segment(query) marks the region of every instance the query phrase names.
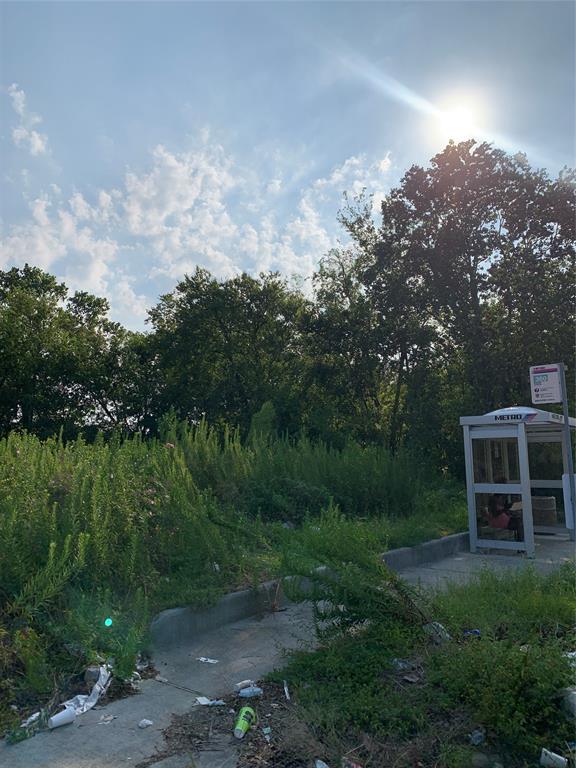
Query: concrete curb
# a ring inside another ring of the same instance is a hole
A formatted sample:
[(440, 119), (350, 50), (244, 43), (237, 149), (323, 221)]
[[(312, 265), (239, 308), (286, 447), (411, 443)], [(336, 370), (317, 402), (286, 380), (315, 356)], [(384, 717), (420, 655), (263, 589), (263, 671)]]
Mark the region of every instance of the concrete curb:
[(390, 568), (396, 571), (443, 559), (461, 551), (470, 551), (469, 538), (469, 532), (449, 535), (439, 539), (431, 540), (415, 546), (395, 549), (383, 554), (383, 560)]
[(247, 589), (227, 594), (215, 605), (202, 609), (182, 607), (164, 610), (154, 618), (150, 626), (150, 633), (153, 649), (166, 649), (187, 643), (192, 638), (200, 634), (249, 617), (271, 612), (286, 602), (279, 581), (262, 582), (256, 589)]
[[(243, 619), (271, 612), (289, 603), (279, 580), (264, 582), (256, 588), (243, 590), (227, 594), (216, 605), (203, 609), (184, 607), (165, 610), (156, 616), (149, 627), (152, 647), (157, 650), (163, 650), (185, 644), (200, 634)], [(393, 570), (398, 571), (424, 563), (442, 559), (460, 551), (469, 551), (469, 533), (460, 533), (429, 541), (413, 547), (404, 547), (384, 553), (381, 558)]]

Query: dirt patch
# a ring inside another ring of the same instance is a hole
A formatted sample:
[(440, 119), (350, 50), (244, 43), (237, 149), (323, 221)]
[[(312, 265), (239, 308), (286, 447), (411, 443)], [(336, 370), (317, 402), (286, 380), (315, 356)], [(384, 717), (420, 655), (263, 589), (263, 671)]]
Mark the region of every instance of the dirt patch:
[[(173, 716), (171, 725), (164, 731), (165, 747), (155, 755), (138, 764), (135, 768), (147, 768), (162, 759), (176, 754), (209, 750), (211, 745), (227, 742), (238, 750), (238, 768), (309, 768), (313, 759), (321, 757), (324, 749), (311, 731), (296, 714), (292, 703), (286, 700), (283, 686), (272, 683), (263, 683), (263, 696), (245, 700), (234, 694), (224, 697), (225, 706), (195, 706), (189, 713)], [(244, 706), (251, 706), (257, 713), (258, 721), (241, 741), (233, 736), (234, 726), (240, 710)]]
[[(234, 694), (224, 697), (225, 706), (196, 706), (188, 713), (173, 716), (171, 724), (163, 733), (165, 741), (164, 748), (151, 757), (138, 764), (135, 768), (149, 768), (162, 759), (177, 754), (216, 750), (229, 746), (238, 752), (238, 768), (314, 768), (316, 759), (322, 759), (332, 768), (341, 768), (343, 758), (349, 757), (349, 765), (357, 765), (368, 768), (440, 768), (445, 764), (437, 758), (447, 740), (459, 742), (472, 725), (466, 715), (455, 715), (449, 718), (439, 718), (434, 728), (407, 741), (375, 739), (367, 734), (324, 734), (320, 736), (306, 720), (293, 694), (290, 702), (286, 699), (283, 686), (265, 681), (261, 686), (264, 691), (262, 696), (251, 699), (242, 699)], [(241, 706), (251, 706), (257, 713), (258, 721), (241, 741), (232, 735)]]

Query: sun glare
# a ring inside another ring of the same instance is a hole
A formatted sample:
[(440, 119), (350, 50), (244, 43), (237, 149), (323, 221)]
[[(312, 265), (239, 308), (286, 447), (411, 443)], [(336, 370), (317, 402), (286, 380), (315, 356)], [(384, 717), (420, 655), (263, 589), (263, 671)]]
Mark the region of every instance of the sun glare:
[(451, 139), (455, 141), (460, 141), (471, 138), (474, 138), (474, 134), (477, 129), (477, 124), (476, 115), (469, 107), (461, 106), (440, 111), (439, 118), (440, 128), (447, 139)]

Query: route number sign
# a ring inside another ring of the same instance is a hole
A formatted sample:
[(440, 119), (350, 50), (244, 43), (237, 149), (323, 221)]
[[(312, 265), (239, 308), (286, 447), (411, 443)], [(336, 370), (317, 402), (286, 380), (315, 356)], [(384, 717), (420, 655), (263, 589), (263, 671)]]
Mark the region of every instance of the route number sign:
[(562, 395), (561, 378), (561, 366), (558, 364), (550, 364), (546, 365), (534, 366), (530, 368), (530, 376), (532, 399), (532, 404), (537, 405), (547, 403), (561, 403), (563, 399)]

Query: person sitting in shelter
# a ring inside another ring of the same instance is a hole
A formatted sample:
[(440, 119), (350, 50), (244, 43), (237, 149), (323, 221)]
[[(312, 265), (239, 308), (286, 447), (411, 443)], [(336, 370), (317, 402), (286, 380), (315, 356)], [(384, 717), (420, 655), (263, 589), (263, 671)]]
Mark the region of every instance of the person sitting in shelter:
[[(522, 540), (522, 521), (519, 512), (512, 509), (514, 505), (508, 499), (507, 494), (497, 493), (490, 496), (488, 507), (489, 525), (494, 528), (509, 530), (514, 531), (516, 540)], [(500, 477), (495, 482), (499, 484), (506, 484), (506, 478)]]

